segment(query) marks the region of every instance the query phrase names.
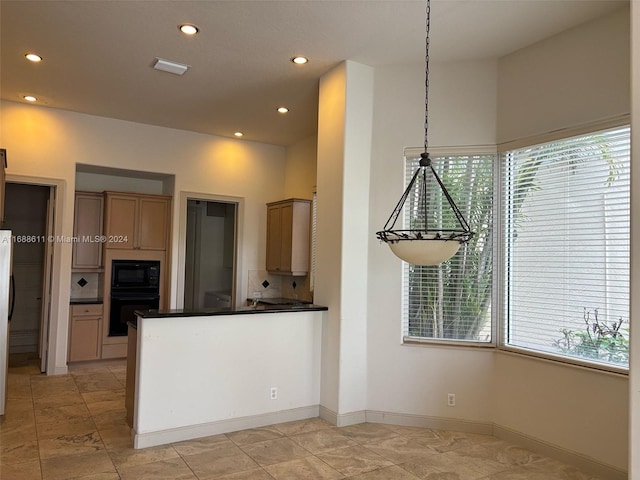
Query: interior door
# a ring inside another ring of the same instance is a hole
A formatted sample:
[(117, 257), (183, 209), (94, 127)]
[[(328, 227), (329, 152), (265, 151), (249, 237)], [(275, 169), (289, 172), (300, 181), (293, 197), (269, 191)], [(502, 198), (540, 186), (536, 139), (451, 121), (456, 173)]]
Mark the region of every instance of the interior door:
[(5, 411), (7, 388), (8, 347), (10, 300), (11, 249), (12, 245), (11, 231), (5, 230), (0, 230), (0, 415), (4, 415)]
[[(53, 265), (53, 242), (45, 241), (45, 247), (43, 269), (43, 279), (41, 300), (42, 301), (39, 342), (39, 347), (40, 367), (42, 373), (46, 372), (47, 359), (48, 349), (49, 327), (51, 307), (51, 296)], [(53, 236), (55, 220), (55, 204), (56, 188), (52, 186), (50, 189), (50, 195), (47, 201), (46, 234), (47, 239)]]

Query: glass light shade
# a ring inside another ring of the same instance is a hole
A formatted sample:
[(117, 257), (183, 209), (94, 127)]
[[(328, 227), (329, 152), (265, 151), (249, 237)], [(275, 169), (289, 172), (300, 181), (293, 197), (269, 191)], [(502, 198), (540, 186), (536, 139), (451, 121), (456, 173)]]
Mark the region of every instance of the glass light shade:
[(409, 264), (426, 266), (439, 264), (449, 259), (458, 252), (461, 243), (456, 240), (435, 240), (415, 239), (417, 240), (407, 240), (392, 242), (388, 242), (389, 247), (396, 256)]

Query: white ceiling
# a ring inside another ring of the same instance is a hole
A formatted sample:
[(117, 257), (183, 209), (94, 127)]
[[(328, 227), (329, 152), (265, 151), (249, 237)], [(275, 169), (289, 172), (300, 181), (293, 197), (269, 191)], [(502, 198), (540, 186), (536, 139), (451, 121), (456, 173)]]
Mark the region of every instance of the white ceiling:
[[(239, 130), (245, 133), (244, 139), (287, 146), (316, 132), (318, 77), (345, 59), (374, 66), (424, 62), (424, 0), (304, 0), (98, 1), (10, 1), (0, 1), (0, 92), (3, 99), (22, 102), (22, 95), (33, 94), (46, 106), (132, 121), (225, 136)], [(628, 4), (628, 0), (433, 0), (430, 57), (435, 61), (496, 58)], [(182, 77), (152, 69), (156, 56), (192, 66)], [(201, 33), (190, 39), (177, 30), (178, 23), (198, 24)], [(297, 53), (310, 57), (309, 65), (297, 66), (288, 60)], [(29, 50), (40, 54), (45, 60), (37, 65), (23, 59)], [(278, 105), (287, 105), (291, 111), (284, 116), (275, 112)]]

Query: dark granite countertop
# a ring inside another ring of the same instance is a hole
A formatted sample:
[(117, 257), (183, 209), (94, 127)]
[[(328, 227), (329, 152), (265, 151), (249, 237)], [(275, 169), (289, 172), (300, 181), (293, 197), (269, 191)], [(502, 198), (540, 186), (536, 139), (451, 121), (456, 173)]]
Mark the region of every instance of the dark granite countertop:
[[(245, 306), (234, 308), (214, 308), (195, 310), (185, 309), (165, 310), (135, 311), (136, 315), (142, 318), (162, 318), (173, 317), (214, 316), (229, 315), (252, 314), (281, 313), (296, 312), (319, 311), (327, 311), (328, 307), (311, 304), (304, 304), (300, 305), (269, 305)], [(136, 322), (128, 322), (132, 327), (136, 328)]]
[(70, 300), (70, 304), (73, 305), (94, 304), (103, 304), (103, 299), (101, 298), (76, 298), (78, 299), (71, 298)]

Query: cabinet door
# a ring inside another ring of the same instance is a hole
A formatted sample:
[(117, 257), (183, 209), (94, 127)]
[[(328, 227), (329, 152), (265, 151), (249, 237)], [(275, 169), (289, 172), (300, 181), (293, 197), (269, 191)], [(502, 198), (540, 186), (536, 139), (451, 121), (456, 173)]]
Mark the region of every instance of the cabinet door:
[(167, 243), (167, 237), (169, 217), (169, 200), (162, 198), (151, 198), (141, 197), (139, 201), (139, 223), (137, 248), (149, 250), (165, 250)]
[(275, 205), (273, 206), (268, 206), (267, 213), (267, 242), (266, 265), (266, 269), (269, 271), (279, 271), (281, 263), (281, 209), (281, 205)]
[(78, 237), (78, 241), (73, 244), (73, 256), (72, 267), (77, 269), (98, 268), (102, 266), (102, 244), (98, 238), (102, 234), (103, 222), (103, 196), (99, 194), (81, 193), (77, 193), (75, 200), (74, 231), (74, 236)]
[(121, 195), (108, 195), (106, 199), (107, 204), (106, 213), (105, 234), (107, 237), (106, 247), (118, 249), (133, 249), (136, 245), (135, 240), (138, 199), (136, 196)]
[(0, 227), (4, 222), (4, 215), (5, 193), (5, 177), (6, 159), (5, 157), (7, 153), (3, 150), (0, 154)]
[(94, 360), (101, 358), (101, 340), (103, 320), (103, 305), (93, 304), (91, 305), (72, 305), (71, 309), (69, 339), (69, 347), (68, 358), (70, 362)]
[(292, 267), (292, 244), (293, 222), (293, 204), (286, 204), (281, 206), (281, 225), (280, 270), (286, 272), (290, 272)]

